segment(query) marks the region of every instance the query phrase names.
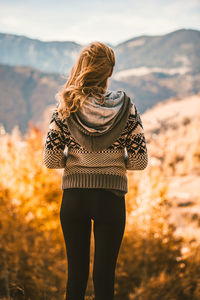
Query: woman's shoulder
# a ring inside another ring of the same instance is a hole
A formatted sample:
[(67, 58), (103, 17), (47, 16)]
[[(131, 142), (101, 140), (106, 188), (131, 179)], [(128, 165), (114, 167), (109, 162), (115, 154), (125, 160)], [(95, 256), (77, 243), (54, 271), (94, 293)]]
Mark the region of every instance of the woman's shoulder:
[(64, 132), (68, 134), (70, 134), (69, 129), (67, 124), (66, 119), (61, 118), (59, 113), (58, 110), (58, 105), (55, 105), (52, 110), (52, 112), (50, 120), (49, 128), (55, 131), (59, 131), (64, 133)]
[(130, 108), (130, 116), (136, 116), (139, 112), (137, 108), (135, 103), (132, 101), (132, 103), (130, 104), (132, 104)]

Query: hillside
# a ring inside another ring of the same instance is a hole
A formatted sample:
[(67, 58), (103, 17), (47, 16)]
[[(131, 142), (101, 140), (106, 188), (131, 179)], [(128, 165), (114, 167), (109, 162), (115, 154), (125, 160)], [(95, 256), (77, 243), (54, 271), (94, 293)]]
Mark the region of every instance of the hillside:
[(156, 172), (164, 174), (165, 182), (168, 186), (168, 191), (167, 196), (170, 201), (170, 222), (174, 223), (177, 227), (177, 234), (184, 235), (191, 239), (195, 237), (199, 239), (200, 235), (200, 197), (199, 193), (200, 179), (200, 135), (199, 131), (200, 125), (200, 93), (183, 99), (170, 99), (162, 103), (157, 104), (156, 106), (148, 110), (142, 115), (142, 119), (146, 136), (150, 163), (148, 168)]
[(53, 72), (62, 73), (71, 68), (80, 50), (81, 46), (77, 43), (68, 41), (64, 42), (54, 41), (50, 42), (46, 42), (35, 39), (28, 38), (28, 37), (19, 35), (9, 34), (0, 33), (0, 50), (1, 48), (0, 63), (5, 64), (12, 66), (29, 66), (37, 69), (44, 72)]
[(61, 83), (62, 79), (60, 75), (56, 74), (46, 74), (38, 71), (29, 67), (15, 67), (0, 65), (0, 122), (5, 128), (6, 132), (11, 132), (11, 131), (15, 125), (18, 125), (20, 130), (25, 133), (28, 126), (28, 123), (31, 119), (35, 123), (40, 120), (43, 112), (48, 105), (55, 102), (54, 95), (56, 91)]
[(117, 66), (117, 71), (125, 70), (129, 70), (139, 68), (144, 66), (150, 69), (156, 67), (157, 67), (159, 72), (165, 72), (171, 69), (175, 72), (175, 71), (180, 74), (186, 73), (187, 71), (200, 72), (200, 62), (198, 58), (199, 54), (200, 44), (200, 31), (196, 30), (188, 29), (181, 29), (164, 35), (150, 36), (145, 35), (133, 38), (118, 45), (115, 49), (117, 57), (119, 62)]
[[(66, 82), (66, 76), (55, 73), (45, 73), (29, 67), (21, 67), (19, 66), (13, 67), (6, 65), (0, 65), (0, 122), (5, 128), (7, 132), (11, 132), (14, 126), (18, 125), (20, 130), (25, 133), (27, 129), (29, 120), (32, 120), (34, 124), (41, 126), (45, 112), (49, 105), (55, 104), (55, 95), (60, 86)], [(191, 76), (190, 74), (164, 77), (157, 74), (148, 74), (143, 77), (129, 78), (128, 82), (116, 80), (112, 77), (109, 81), (109, 89), (118, 90), (125, 90), (126, 92), (137, 105), (140, 112), (143, 113), (148, 109), (152, 107), (158, 102), (165, 100), (165, 98), (186, 96), (198, 92), (198, 88), (200, 85), (200, 75)]]
[(170, 74), (159, 72), (153, 72), (141, 76), (135, 75), (131, 75), (127, 77), (119, 76), (113, 76), (114, 79), (118, 79), (120, 81), (121, 85), (125, 84), (127, 86), (132, 87), (132, 91), (136, 102), (141, 113), (145, 112), (147, 109), (152, 107), (158, 103), (172, 97), (178, 97), (183, 98), (196, 93), (200, 92), (200, 73), (192, 74), (194, 73), (188, 72), (185, 74)]
[[(114, 50), (116, 55), (116, 64), (114, 72), (125, 71), (132, 74), (144, 74), (153, 72), (156, 67), (158, 72), (165, 73), (173, 73), (184, 74), (189, 71), (195, 73), (200, 71), (199, 51), (200, 47), (200, 31), (191, 29), (181, 29), (164, 35), (152, 36), (139, 36), (114, 46), (110, 45)], [(0, 46), (1, 52), (0, 59), (0, 63), (13, 66), (17, 65), (30, 66), (44, 72), (55, 72), (60, 73), (69, 71), (74, 63), (80, 50), (84, 45), (69, 41), (61, 42), (57, 41), (47, 42), (18, 35), (0, 33)], [(141, 69), (145, 67), (146, 69)]]
[[(182, 98), (200, 92), (200, 80), (199, 54), (200, 46), (200, 30), (182, 29), (160, 36), (140, 36), (124, 42), (114, 47), (116, 55), (116, 64), (113, 75), (109, 81), (109, 89), (114, 90), (124, 90), (136, 104), (141, 114), (158, 103), (170, 98)], [(32, 119), (33, 123), (40, 126), (43, 121), (43, 117), (48, 106), (55, 103), (55, 95), (60, 86), (66, 82), (68, 73), (75, 61), (82, 45), (72, 42), (44, 42), (22, 36), (0, 33), (0, 47), (1, 51), (0, 60), (0, 122), (5, 128), (7, 132), (11, 132), (12, 128), (17, 124), (20, 130), (25, 133), (29, 123)]]
[[(29, 121), (33, 121), (34, 124), (40, 126), (43, 121), (43, 116), (47, 108), (48, 111), (48, 106), (56, 103), (55, 96), (56, 93), (59, 89), (67, 80), (66, 76), (55, 73), (44, 73), (30, 67), (22, 67), (18, 66), (14, 67), (6, 65), (0, 65), (0, 124), (4, 126), (5, 130), (10, 133), (14, 126), (17, 125), (22, 133), (26, 133)], [(111, 89), (125, 89), (130, 96), (133, 97), (132, 87), (120, 81), (111, 80), (109, 84)]]

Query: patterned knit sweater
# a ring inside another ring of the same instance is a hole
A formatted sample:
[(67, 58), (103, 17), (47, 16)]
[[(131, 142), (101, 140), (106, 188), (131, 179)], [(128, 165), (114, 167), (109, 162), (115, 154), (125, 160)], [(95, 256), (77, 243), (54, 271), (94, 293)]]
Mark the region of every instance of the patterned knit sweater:
[(63, 120), (60, 118), (56, 107), (52, 114), (44, 146), (43, 160), (46, 167), (52, 169), (64, 168), (62, 179), (62, 189), (75, 188), (102, 188), (107, 189), (119, 196), (122, 196), (128, 192), (127, 170), (143, 170), (147, 167), (148, 161), (148, 156), (143, 126), (141, 118), (136, 106), (123, 91), (106, 91), (106, 101), (104, 106), (97, 103), (95, 99), (89, 97), (85, 104), (77, 113), (71, 113), (70, 117)]

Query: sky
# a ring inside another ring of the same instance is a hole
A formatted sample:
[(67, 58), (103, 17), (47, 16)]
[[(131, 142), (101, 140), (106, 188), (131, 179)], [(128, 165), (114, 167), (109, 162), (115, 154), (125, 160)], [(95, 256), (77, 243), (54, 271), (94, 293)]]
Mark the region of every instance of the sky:
[(196, 29), (200, 30), (200, 0), (123, 0), (51, 0), (0, 0), (0, 32), (20, 35), (24, 35), (30, 38), (38, 39), (44, 41), (73, 41), (83, 45), (93, 41), (101, 41), (115, 46), (120, 43), (135, 37), (142, 35), (162, 35), (182, 28), (189, 29)]

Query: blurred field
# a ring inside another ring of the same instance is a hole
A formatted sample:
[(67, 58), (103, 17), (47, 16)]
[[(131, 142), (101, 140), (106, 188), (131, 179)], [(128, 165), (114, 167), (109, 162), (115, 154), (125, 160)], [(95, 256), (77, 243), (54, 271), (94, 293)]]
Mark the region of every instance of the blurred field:
[[(144, 171), (127, 171), (129, 183), (129, 192), (126, 196), (127, 219), (125, 232), (116, 268), (115, 300), (200, 300), (200, 195), (199, 191), (200, 181), (200, 95), (195, 95), (184, 99), (171, 99), (165, 103), (158, 105), (141, 116), (145, 130), (149, 155), (149, 165)], [(10, 135), (1, 128), (0, 141), (1, 145), (0, 160), (0, 228), (0, 299), (55, 300), (64, 299), (65, 288), (67, 276), (67, 264), (63, 238), (60, 225), (59, 214), (62, 193), (61, 188), (61, 178), (62, 170), (49, 170), (43, 164), (42, 159), (45, 134), (30, 124), (29, 131), (24, 139), (16, 127)], [(92, 234), (91, 245), (91, 267), (87, 290), (87, 300), (93, 300), (92, 266), (93, 262), (94, 241)]]

